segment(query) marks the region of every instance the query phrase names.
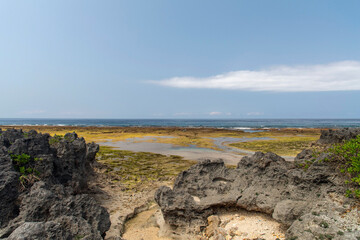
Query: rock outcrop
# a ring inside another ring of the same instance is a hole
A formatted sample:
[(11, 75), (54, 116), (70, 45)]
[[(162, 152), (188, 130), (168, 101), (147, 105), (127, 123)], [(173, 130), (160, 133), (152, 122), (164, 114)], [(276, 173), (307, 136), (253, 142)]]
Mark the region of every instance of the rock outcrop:
[[(219, 209), (232, 208), (238, 208), (265, 213), (281, 223), (288, 229), (286, 234), (289, 239), (360, 239), (360, 214), (357, 208), (352, 208), (354, 200), (344, 197), (346, 189), (343, 177), (335, 166), (321, 161), (316, 161), (306, 169), (302, 168), (295, 162), (289, 162), (274, 153), (266, 153), (256, 152), (252, 157), (243, 157), (238, 164), (236, 169), (227, 168), (222, 160), (205, 160), (183, 172), (177, 177), (173, 189), (164, 186), (158, 189), (155, 195), (155, 200), (161, 208), (165, 221), (175, 230), (203, 229), (207, 224), (207, 217), (217, 213)], [(311, 150), (300, 153), (297, 161), (313, 158)]]
[(320, 138), (317, 142), (317, 143), (322, 144), (329, 144), (340, 143), (346, 140), (349, 140), (356, 137), (358, 135), (360, 135), (360, 128), (343, 128), (339, 129), (335, 129), (323, 130), (322, 129)]
[(47, 134), (40, 134), (35, 131), (26, 132), (12, 129), (5, 131), (0, 131), (0, 238), (17, 239), (102, 239), (110, 226), (109, 213), (102, 207), (88, 194), (88, 176), (92, 174), (91, 164), (95, 161), (95, 156), (100, 147), (94, 143), (86, 144), (84, 139), (79, 137), (74, 133), (69, 133), (62, 137), (58, 136), (52, 137)]

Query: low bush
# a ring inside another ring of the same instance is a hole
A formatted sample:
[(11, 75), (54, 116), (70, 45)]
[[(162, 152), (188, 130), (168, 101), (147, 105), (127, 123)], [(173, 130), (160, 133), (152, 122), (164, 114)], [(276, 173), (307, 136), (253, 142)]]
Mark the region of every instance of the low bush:
[(349, 197), (355, 197), (360, 198), (360, 134), (356, 138), (346, 141), (343, 143), (334, 145), (329, 149), (330, 157), (325, 161), (336, 161), (341, 163), (341, 172), (348, 175), (349, 179), (345, 183), (349, 184), (349, 188), (345, 194)]
[(38, 174), (39, 175), (40, 173), (34, 167), (34, 161), (38, 161), (39, 159), (38, 158), (34, 159), (32, 159), (30, 155), (24, 153), (22, 154), (17, 155), (15, 154), (11, 154), (10, 157), (12, 158), (14, 167), (21, 175), (19, 178), (21, 185), (25, 188), (32, 185), (35, 181), (39, 180)]

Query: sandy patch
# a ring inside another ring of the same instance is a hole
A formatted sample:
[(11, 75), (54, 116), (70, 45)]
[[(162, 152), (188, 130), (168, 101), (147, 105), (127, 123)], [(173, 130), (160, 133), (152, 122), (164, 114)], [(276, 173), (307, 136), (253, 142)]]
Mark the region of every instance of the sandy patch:
[(274, 240), (278, 238), (282, 240), (285, 239), (285, 232), (281, 224), (265, 214), (253, 212), (249, 212), (245, 210), (238, 210), (233, 212), (223, 213), (218, 215), (221, 220), (220, 226), (224, 228), (227, 234), (231, 236), (232, 238), (227, 237), (226, 239), (238, 240), (249, 239), (258, 239)]
[(211, 232), (219, 233), (227, 240), (261, 239), (272, 240), (278, 239), (283, 240), (285, 239), (285, 231), (281, 224), (265, 214), (254, 212), (249, 212), (245, 210), (239, 210), (221, 213), (215, 217), (220, 219), (219, 225), (215, 226), (210, 226), (202, 232), (195, 234), (179, 234), (173, 235), (165, 223), (158, 205), (153, 205), (150, 209), (140, 213), (126, 223), (124, 238), (130, 240), (161, 240), (180, 239), (185, 240), (194, 239), (201, 240), (216, 239)]
[(173, 238), (165, 237), (160, 237), (161, 234), (159, 233), (160, 229), (159, 222), (159, 209), (155, 204), (150, 209), (139, 214), (134, 218), (128, 221), (125, 226), (125, 232), (123, 238), (130, 240), (130, 239), (139, 240), (170, 240)]

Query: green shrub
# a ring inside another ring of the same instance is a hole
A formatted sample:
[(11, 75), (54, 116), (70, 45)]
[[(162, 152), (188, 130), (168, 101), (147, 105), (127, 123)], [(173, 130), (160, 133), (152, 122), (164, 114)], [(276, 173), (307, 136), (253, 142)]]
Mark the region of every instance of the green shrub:
[(34, 164), (35, 158), (33, 161), (30, 155), (24, 153), (22, 154), (17, 155), (15, 154), (11, 154), (10, 157), (12, 158), (14, 167), (17, 171), (19, 171), (21, 175), (19, 178), (20, 182), (24, 188), (31, 185), (36, 181), (40, 179), (38, 177), (40, 173), (40, 172), (35, 169), (34, 168)]
[(63, 138), (63, 136), (61, 135), (55, 135), (49, 139), (49, 143), (50, 145), (60, 142)]
[(360, 134), (356, 138), (343, 142), (345, 143), (333, 145), (329, 150), (330, 156), (328, 161), (339, 161), (342, 165), (341, 172), (346, 173), (351, 177), (351, 181), (346, 181), (346, 183), (352, 182), (354, 187), (352, 187), (345, 193), (349, 197), (355, 197), (360, 198)]
[(17, 155), (13, 154), (10, 155), (16, 166), (21, 166), (26, 164), (30, 161), (31, 157), (30, 155), (26, 154), (22, 153), (24, 154)]

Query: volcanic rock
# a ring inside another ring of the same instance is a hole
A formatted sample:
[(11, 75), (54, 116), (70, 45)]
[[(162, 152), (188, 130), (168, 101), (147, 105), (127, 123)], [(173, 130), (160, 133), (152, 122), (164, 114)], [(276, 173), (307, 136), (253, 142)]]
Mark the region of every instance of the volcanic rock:
[[(324, 234), (332, 235), (332, 239), (355, 239), (360, 236), (359, 227), (357, 222), (360, 217), (359, 211), (354, 210), (353, 217), (342, 217), (343, 211), (351, 211), (352, 200), (344, 197), (346, 187), (343, 180), (334, 167), (323, 163), (311, 165), (306, 171), (298, 166), (293, 162), (289, 162), (274, 153), (266, 153), (256, 152), (252, 157), (243, 157), (238, 164), (236, 169), (227, 168), (222, 160), (205, 160), (193, 166), (179, 175), (176, 180), (173, 189), (166, 187), (159, 188), (155, 195), (155, 200), (161, 208), (165, 221), (176, 231), (193, 230), (207, 227), (207, 217), (227, 208), (239, 208), (251, 211), (264, 212), (288, 228), (287, 237), (299, 237), (296, 239), (315, 239)], [(336, 201), (332, 200), (330, 196), (335, 197), (340, 200)], [(305, 152), (302, 158), (310, 158)], [(345, 227), (353, 231), (344, 231)], [(341, 230), (342, 235), (336, 235)]]
[[(0, 238), (17, 239), (102, 239), (110, 226), (109, 215), (105, 208), (101, 207), (92, 197), (87, 194), (88, 190), (87, 181), (93, 171), (91, 165), (95, 160), (95, 156), (100, 147), (94, 143), (86, 144), (84, 139), (79, 137), (74, 133), (67, 134), (63, 137), (59, 136), (52, 137), (48, 134), (41, 134), (34, 131), (27, 132), (11, 129), (6, 131), (0, 131)], [(22, 156), (26, 158), (19, 160)]]
[(360, 135), (360, 128), (341, 128), (339, 129), (333, 129), (323, 130), (321, 131), (321, 135), (317, 143), (322, 144), (329, 144), (340, 143), (346, 140), (349, 140), (354, 138), (358, 135)]

